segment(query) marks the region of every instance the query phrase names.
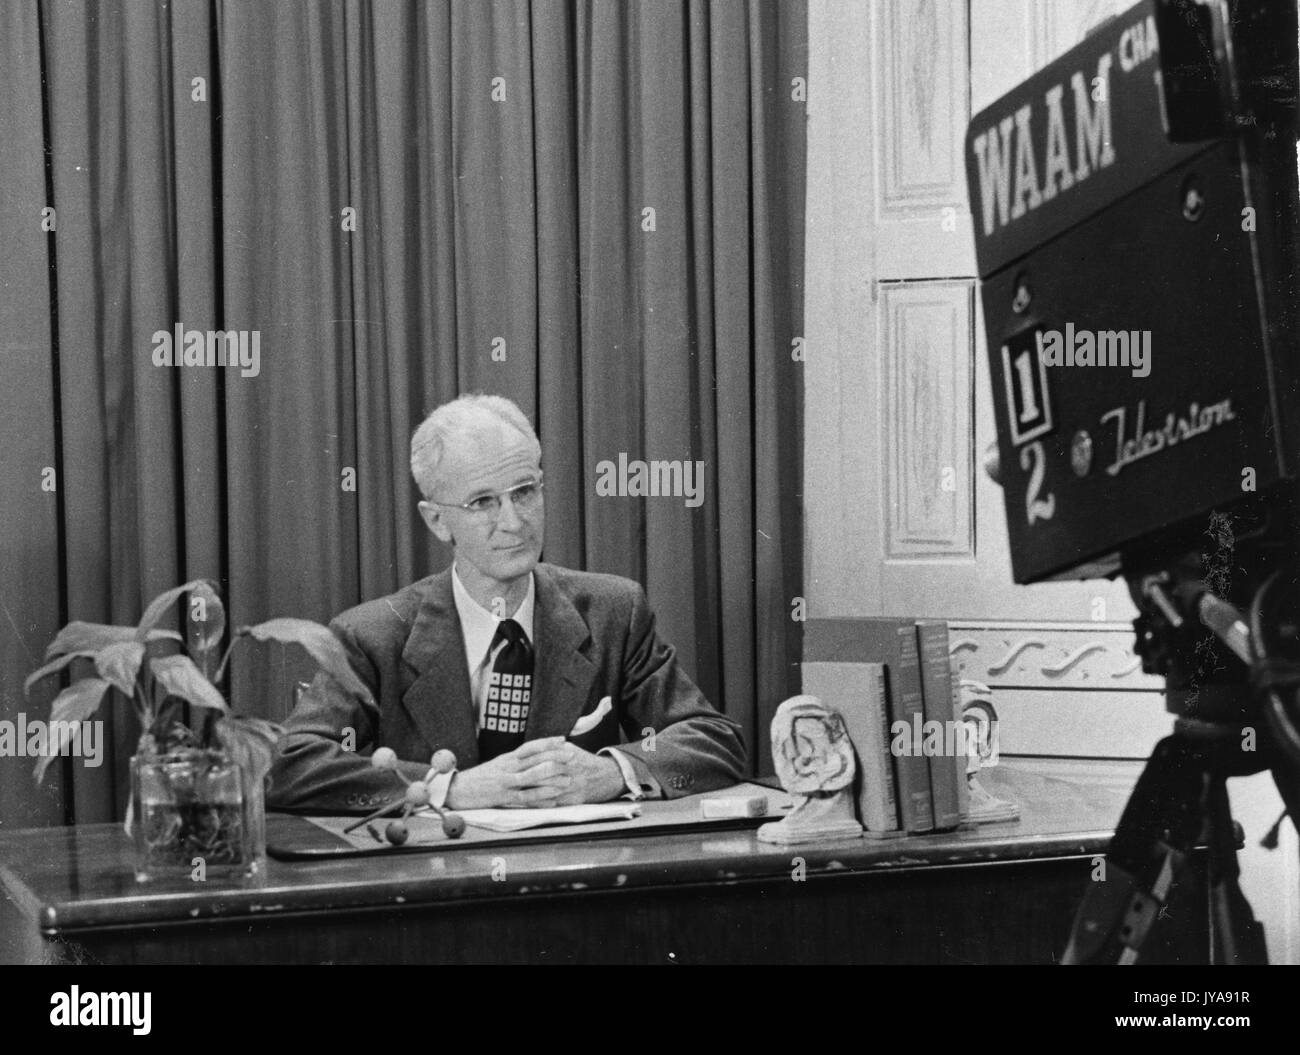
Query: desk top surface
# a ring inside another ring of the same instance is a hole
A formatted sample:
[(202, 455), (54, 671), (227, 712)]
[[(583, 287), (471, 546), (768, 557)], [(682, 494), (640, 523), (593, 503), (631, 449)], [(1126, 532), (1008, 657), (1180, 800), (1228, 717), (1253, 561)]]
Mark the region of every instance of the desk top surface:
[(802, 858), (807, 876), (995, 863), (1091, 854), (1103, 851), (1141, 767), (1140, 763), (1009, 760), (981, 777), (988, 790), (1021, 806), (1021, 819), (954, 832), (889, 839), (864, 839), (784, 847), (758, 842), (753, 830), (684, 832), (617, 839), (582, 840), (503, 847), (315, 861), (267, 861), (265, 874), (243, 884), (181, 880), (138, 884), (133, 877), (131, 843), (118, 824), (103, 824), (0, 833), (0, 889), (49, 936), (94, 928), (268, 917), (278, 914), (385, 907), (472, 899), (534, 897), (669, 886), (789, 879), (794, 857)]

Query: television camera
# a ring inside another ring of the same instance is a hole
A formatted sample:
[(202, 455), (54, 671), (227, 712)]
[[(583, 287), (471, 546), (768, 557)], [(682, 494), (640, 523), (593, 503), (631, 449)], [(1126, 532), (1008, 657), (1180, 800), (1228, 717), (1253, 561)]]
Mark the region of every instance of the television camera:
[(1239, 0), (1143, 0), (974, 117), (966, 136), (966, 160), (997, 426), (997, 448), (988, 465), (1002, 487), (1016, 582), (1124, 575), (1138, 609), (1136, 645), (1146, 671), (1165, 676), (1175, 731), (1156, 747), (1117, 826), (1103, 881), (1090, 884), (1065, 953), (1064, 962), (1135, 962), (1152, 949), (1163, 911), (1196, 848), (1207, 847), (1215, 962), (1265, 962), (1263, 934), (1238, 886), (1237, 833), (1228, 808), (1226, 779), (1270, 769), (1292, 820), (1300, 819), (1300, 399), (1297, 336), (1297, 20), (1295, 4)]

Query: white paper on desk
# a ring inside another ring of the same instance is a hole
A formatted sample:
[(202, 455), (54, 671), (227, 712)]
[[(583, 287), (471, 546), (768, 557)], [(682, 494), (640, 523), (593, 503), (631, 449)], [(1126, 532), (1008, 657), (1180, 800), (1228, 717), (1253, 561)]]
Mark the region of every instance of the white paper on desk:
[(477, 809), (457, 811), (468, 825), (496, 832), (511, 832), (544, 826), (593, 823), (636, 818), (641, 812), (640, 804), (631, 802), (587, 804), (545, 808), (501, 809)]

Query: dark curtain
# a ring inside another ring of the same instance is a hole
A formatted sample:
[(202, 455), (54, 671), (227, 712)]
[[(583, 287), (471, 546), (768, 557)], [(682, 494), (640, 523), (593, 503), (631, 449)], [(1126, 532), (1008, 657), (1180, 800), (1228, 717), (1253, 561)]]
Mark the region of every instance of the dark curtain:
[[(419, 522), (408, 464), (409, 435), (430, 408), (464, 391), (508, 394), (532, 416), (544, 445), (550, 562), (626, 575), (645, 583), (662, 628), (710, 699), (744, 724), (755, 769), (770, 770), (767, 727), (799, 657), (791, 604), (800, 591), (802, 382), (791, 344), (802, 334), (806, 15), (803, 1), (722, 0), (268, 3), (251, 0), (94, 3), (21, 0), (0, 5), (0, 390), (4, 434), (0, 512), (0, 682), (6, 719), (46, 717), (53, 688), (24, 702), (20, 685), (67, 619), (134, 623), (153, 594), (194, 576), (219, 578), (236, 625), (283, 614), (319, 619), (444, 567), (450, 558)], [(111, 710), (112, 758), (98, 770), (69, 760), (34, 787), (30, 759), (0, 758), (0, 824), (109, 820), (125, 811), (125, 766), (137, 734), (124, 706)], [(153, 366), (152, 333), (185, 329), (259, 332), (260, 370), (253, 378), (227, 368)], [(704, 461), (704, 500), (597, 496), (597, 463), (627, 458)], [(288, 649), (243, 652), (230, 685), (237, 710), (278, 716), (306, 665)]]

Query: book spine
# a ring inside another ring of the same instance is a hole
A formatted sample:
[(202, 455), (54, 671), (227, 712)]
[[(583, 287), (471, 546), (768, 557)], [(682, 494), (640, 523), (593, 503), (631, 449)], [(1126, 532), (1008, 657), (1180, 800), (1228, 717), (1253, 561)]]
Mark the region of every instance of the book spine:
[(879, 778), (877, 782), (879, 787), (872, 792), (881, 801), (881, 811), (886, 821), (881, 831), (896, 831), (900, 829), (898, 802), (895, 790), (896, 783), (893, 760), (890, 750), (891, 737), (889, 732), (890, 718), (884, 664), (869, 664), (869, 697), (873, 700), (872, 711), (875, 722), (875, 728), (879, 730), (879, 749), (877, 754)]
[[(965, 738), (963, 725), (963, 736), (960, 743), (961, 749), (954, 760), (957, 783), (959, 816), (963, 822), (969, 819), (970, 814), (969, 795), (969, 779), (967, 774), (968, 760), (968, 748)], [(963, 722), (963, 708), (961, 696), (960, 672), (952, 667), (951, 658), (949, 667), (951, 686), (952, 703), (954, 718), (957, 722)]]
[(924, 719), (924, 709), (919, 660), (914, 626), (897, 628), (897, 662), (889, 672), (891, 724), (891, 749), (897, 770), (900, 820), (907, 832), (922, 832), (934, 830), (934, 818), (928, 766), (917, 742)]
[(936, 620), (920, 620), (915, 625), (921, 666), (925, 725), (923, 745), (930, 779), (935, 828), (950, 829), (960, 825), (960, 812), (954, 758), (958, 752), (959, 736), (954, 723), (948, 629), (945, 622)]

